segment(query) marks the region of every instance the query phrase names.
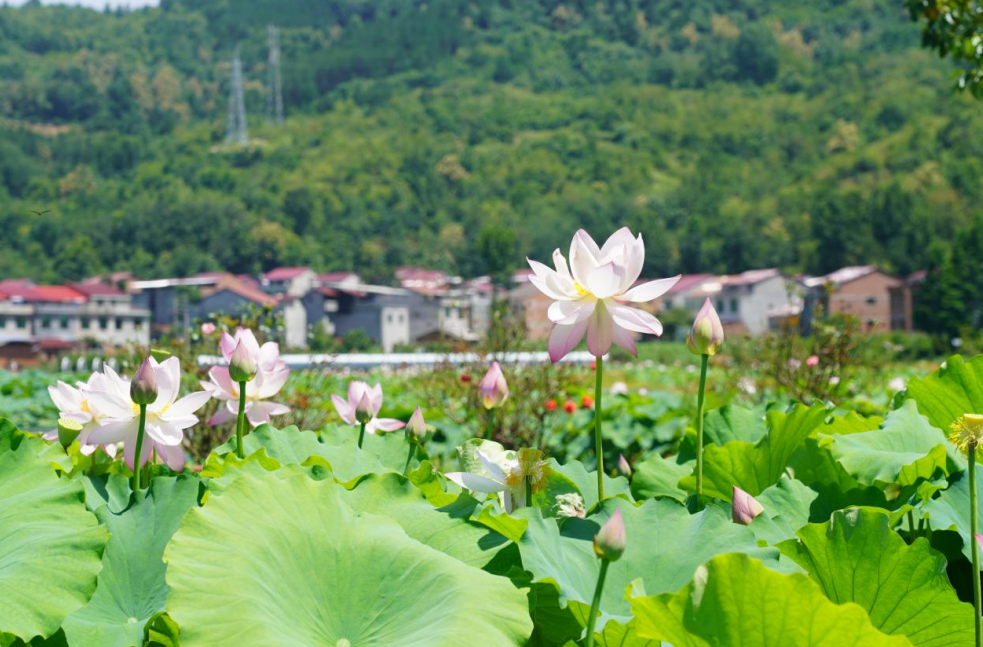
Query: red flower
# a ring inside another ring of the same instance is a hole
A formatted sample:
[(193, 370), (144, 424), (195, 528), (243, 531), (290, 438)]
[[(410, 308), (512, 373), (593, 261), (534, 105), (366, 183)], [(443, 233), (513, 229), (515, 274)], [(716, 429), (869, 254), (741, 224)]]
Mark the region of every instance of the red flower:
[(581, 399), (581, 403), (584, 408), (590, 408), (593, 406), (594, 402), (593, 398), (588, 395), (583, 395)]
[(471, 381), (471, 375), (468, 373), (463, 373), (460, 377), (460, 381), (465, 384), (470, 383)]
[(557, 402), (553, 399), (548, 399), (544, 405), (546, 410), (551, 412), (557, 410), (558, 406)]
[(591, 366), (592, 370), (596, 370), (597, 366), (597, 360), (595, 359), (591, 361)]
[(563, 405), (564, 410), (569, 414), (574, 413), (577, 409), (577, 405), (572, 401), (566, 400)]

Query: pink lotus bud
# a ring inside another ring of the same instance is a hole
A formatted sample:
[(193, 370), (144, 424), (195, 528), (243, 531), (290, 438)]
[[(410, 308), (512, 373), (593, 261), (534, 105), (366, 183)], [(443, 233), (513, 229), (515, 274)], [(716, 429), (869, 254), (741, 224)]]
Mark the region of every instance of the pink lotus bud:
[(733, 490), (732, 516), (734, 523), (742, 525), (750, 525), (754, 518), (760, 515), (764, 510), (763, 506), (754, 498), (746, 492), (735, 486), (734, 485)]
[(407, 431), (417, 438), (420, 439), (424, 437), (427, 431), (426, 426), (420, 407), (418, 406), (412, 415), (407, 425)]
[(214, 323), (208, 322), (204, 322), (201, 326), (200, 330), (202, 335), (207, 336), (212, 335), (216, 331), (216, 327)]
[(619, 455), (619, 457), (617, 465), (618, 473), (623, 476), (627, 478), (631, 477), (632, 471), (630, 465), (623, 455)]
[(617, 510), (594, 537), (593, 545), (595, 554), (600, 558), (611, 562), (616, 561), (621, 557), (626, 547), (626, 533), (621, 511)]
[(724, 341), (724, 332), (719, 318), (708, 297), (702, 308), (695, 319), (691, 330), (687, 337), (687, 345), (692, 354), (713, 356), (718, 352)]
[(229, 367), (229, 376), (233, 382), (239, 383), (252, 381), (255, 377), (257, 372), (257, 364), (255, 359), (250, 353), (243, 341), (239, 341), (234, 350), (231, 357)]
[(501, 406), (507, 400), (509, 393), (508, 386), (504, 375), (497, 361), (494, 361), (486, 374), (480, 382), (479, 388), (483, 403), (486, 409), (491, 409)]
[(130, 396), (133, 403), (140, 405), (146, 405), (155, 402), (158, 396), (158, 387), (154, 369), (151, 363), (150, 358), (146, 358), (137, 370), (130, 385)]
[(820, 361), (819, 357), (817, 355), (813, 355), (806, 359), (806, 365), (809, 367), (814, 367), (819, 365)]
[(372, 405), (368, 391), (365, 391), (356, 405), (355, 413), (356, 421), (362, 424), (367, 424), (373, 417)]

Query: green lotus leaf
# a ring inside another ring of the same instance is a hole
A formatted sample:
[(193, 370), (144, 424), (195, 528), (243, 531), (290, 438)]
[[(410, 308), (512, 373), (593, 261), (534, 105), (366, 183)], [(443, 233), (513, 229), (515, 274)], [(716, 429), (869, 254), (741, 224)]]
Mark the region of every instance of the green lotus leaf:
[(983, 354), (967, 362), (957, 355), (947, 359), (943, 367), (929, 375), (922, 378), (912, 378), (908, 383), (906, 393), (907, 397), (915, 401), (919, 410), (927, 416), (932, 425), (944, 431), (948, 431), (951, 424), (960, 416), (966, 413), (977, 413), (983, 411)]
[(184, 515), (197, 502), (199, 483), (197, 479), (182, 476), (175, 478), (154, 478), (149, 489), (139, 493), (132, 505), (118, 513), (104, 505), (95, 512), (109, 529), (111, 536), (103, 556), (103, 566), (94, 595), (87, 605), (67, 618), (63, 627), (71, 647), (129, 647), (143, 644), (144, 627), (158, 612), (163, 611), (167, 593), (165, 581), (165, 566), (162, 560), (164, 549)]
[[(962, 552), (971, 563), (970, 504), (970, 496), (968, 472), (963, 472), (938, 498), (928, 501), (923, 508), (932, 528), (936, 530), (945, 530), (957, 532), (962, 541)], [(979, 515), (983, 518), (983, 466), (976, 465), (977, 507)]]
[[(550, 466), (553, 471), (566, 477), (572, 481), (583, 496), (587, 510), (591, 510), (598, 503), (597, 478), (597, 473), (588, 471), (580, 461), (574, 460), (562, 465), (554, 459), (550, 459)], [(605, 497), (621, 497), (631, 501), (631, 494), (628, 480), (622, 476), (611, 478), (604, 474)]]
[(484, 647), (522, 646), (532, 631), (525, 595), (504, 578), (488, 574), (410, 538), (394, 520), (365, 513), (357, 515), (341, 500), (338, 486), (330, 481), (315, 481), (297, 467), (286, 467), (279, 474), (245, 475), (232, 482), (221, 496), (210, 498), (203, 507), (191, 510), (166, 549), (169, 614), (181, 628), (181, 647), (292, 647), (296, 645), (322, 645), (360, 647), (458, 647), (479, 640)]
[(884, 633), (905, 636), (917, 647), (972, 647), (975, 642), (973, 623), (974, 610), (971, 605), (960, 602), (946, 575), (946, 559), (931, 548), (927, 539), (919, 538), (910, 546), (892, 529), (890, 516), (878, 510), (853, 508), (835, 513), (829, 523), (808, 525), (798, 532), (799, 539), (783, 543), (778, 548), (803, 567), (831, 601), (840, 604), (851, 602), (860, 605), (867, 613), (872, 624)]
[[(763, 407), (754, 410), (734, 405), (725, 406), (707, 411), (704, 417), (704, 445), (714, 444), (721, 445), (734, 441), (756, 443), (767, 434)], [(685, 434), (679, 449), (678, 462), (685, 462), (695, 460), (697, 443), (695, 421), (692, 421), (685, 430)]]
[(758, 539), (765, 541), (769, 546), (796, 537), (796, 531), (808, 524), (810, 516), (810, 507), (819, 495), (801, 482), (787, 477), (781, 477), (777, 483), (755, 497), (764, 509), (764, 512), (753, 520), (749, 527)]
[[(375, 456), (381, 464), (391, 471), (402, 473), (404, 469), (409, 449), (405, 437), (403, 429), (393, 432), (374, 434), (366, 434), (363, 440), (362, 451)], [(354, 443), (357, 447), (358, 427), (345, 425), (328, 425), (317, 434), (322, 442), (328, 445), (340, 445)], [(428, 458), (427, 453), (422, 445), (416, 443), (410, 469), (415, 467)]]
[(676, 593), (631, 598), (631, 609), (635, 616), (636, 631), (641, 636), (665, 641), (677, 647), (912, 647), (907, 638), (883, 634), (872, 625), (863, 608), (853, 603), (838, 605), (829, 600), (815, 583), (802, 574), (785, 575), (773, 571), (743, 553), (717, 556), (698, 569), (693, 581)]
[(96, 587), (96, 579), (101, 567), (101, 556), (107, 537), (106, 529), (85, 506), (83, 485), (79, 482), (59, 478), (48, 461), (39, 456), (45, 443), (37, 438), (24, 436), (8, 423), (0, 432), (0, 601), (0, 632), (28, 641), (37, 636), (48, 637), (57, 632), (64, 619), (88, 601)]
[(691, 474), (696, 465), (694, 461), (682, 465), (672, 460), (664, 458), (659, 453), (651, 453), (642, 461), (635, 466), (631, 481), (631, 491), (636, 500), (643, 500), (656, 497), (668, 497), (684, 503), (687, 497), (687, 492), (679, 486), (679, 482), (685, 477)]
[(848, 411), (844, 413), (835, 412), (826, 425), (821, 431), (825, 435), (849, 435), (878, 429), (885, 420), (877, 416), (863, 416), (855, 411)]
[[(787, 412), (773, 410), (766, 413), (768, 432), (756, 443), (732, 441), (721, 446), (712, 444), (704, 446), (704, 494), (730, 501), (732, 494), (732, 487), (736, 485), (753, 496), (757, 495), (776, 482), (786, 469), (793, 454), (809, 436), (821, 428), (828, 413), (824, 405), (818, 404), (809, 407), (797, 403)], [(690, 491), (695, 491), (695, 474), (682, 479), (681, 486)]]
[(929, 479), (939, 470), (947, 474), (947, 443), (942, 432), (931, 425), (926, 417), (919, 415), (916, 402), (909, 400), (899, 409), (892, 411), (879, 429), (844, 435), (821, 436), (820, 444), (829, 448), (834, 459), (843, 466), (847, 473), (863, 485), (877, 485), (883, 488), (892, 484), (904, 486), (913, 485), (923, 479)]
[(599, 566), (593, 550), (593, 537), (616, 509), (623, 511), (628, 546), (621, 559), (611, 564), (601, 602), (597, 631), (602, 632), (607, 621), (612, 619), (625, 625), (632, 616), (623, 592), (631, 581), (641, 576), (648, 591), (659, 592), (674, 591), (691, 579), (698, 566), (713, 556), (724, 552), (743, 551), (762, 558), (778, 568), (778, 550), (758, 546), (752, 533), (747, 527), (732, 523), (727, 512), (712, 505), (692, 516), (683, 505), (668, 499), (650, 500), (637, 507), (620, 498), (612, 498), (605, 501), (586, 519), (572, 518), (559, 525), (555, 519), (545, 518), (535, 509), (522, 509), (518, 512), (528, 519), (529, 525), (519, 544), (524, 568), (532, 573), (534, 582), (552, 582), (559, 589), (561, 602), (569, 607), (584, 626), (594, 592)]
[(357, 513), (364, 512), (385, 516), (396, 521), (411, 538), (478, 568), (484, 568), (503, 550), (512, 545), (506, 537), (483, 526), (470, 521), (470, 517), (479, 502), (464, 493), (452, 503), (440, 508), (434, 508), (420, 491), (405, 479), (395, 474), (369, 475), (350, 491), (341, 492), (341, 500)]

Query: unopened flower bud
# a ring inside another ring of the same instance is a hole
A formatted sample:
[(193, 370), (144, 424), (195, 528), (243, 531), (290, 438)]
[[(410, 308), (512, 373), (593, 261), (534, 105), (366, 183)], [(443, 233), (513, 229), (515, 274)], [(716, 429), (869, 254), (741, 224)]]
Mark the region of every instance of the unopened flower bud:
[(617, 466), (618, 473), (622, 476), (628, 478), (631, 476), (632, 472), (630, 465), (623, 455), (619, 455)]
[(687, 337), (687, 346), (692, 354), (713, 356), (718, 352), (724, 341), (724, 332), (719, 318), (708, 297), (698, 314)]
[(356, 420), (361, 424), (366, 424), (372, 419), (373, 415), (371, 401), (368, 392), (364, 392), (356, 407), (355, 414)]
[(420, 407), (418, 406), (412, 415), (406, 427), (408, 432), (418, 439), (422, 439), (426, 434), (426, 425)]
[(756, 499), (746, 492), (735, 486), (734, 485), (733, 490), (732, 517), (734, 523), (742, 525), (750, 525), (751, 522), (764, 511), (763, 507)]
[(488, 409), (499, 407), (507, 400), (509, 393), (508, 386), (504, 375), (497, 361), (494, 361), (486, 374), (481, 381), (479, 387), (484, 407)]
[(145, 405), (154, 403), (158, 396), (158, 387), (154, 368), (151, 362), (150, 358), (146, 358), (137, 370), (130, 384), (130, 396), (133, 403), (140, 405)]
[(611, 562), (616, 561), (622, 556), (626, 547), (626, 532), (621, 511), (617, 510), (594, 537), (593, 545), (595, 554), (600, 558)]
[(255, 378), (257, 371), (257, 365), (255, 360), (250, 353), (243, 341), (239, 341), (236, 346), (230, 359), (229, 368), (229, 375), (232, 381), (238, 383), (251, 381)]
[(58, 436), (59, 442), (63, 447), (68, 448), (78, 437), (83, 427), (82, 423), (72, 419), (64, 418), (59, 418), (57, 423), (58, 425)]

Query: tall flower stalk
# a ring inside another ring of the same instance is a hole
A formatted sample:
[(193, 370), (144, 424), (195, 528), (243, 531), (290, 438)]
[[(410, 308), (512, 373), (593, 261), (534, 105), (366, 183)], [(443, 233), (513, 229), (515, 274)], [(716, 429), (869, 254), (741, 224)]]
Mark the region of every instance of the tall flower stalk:
[(621, 558), (626, 546), (626, 533), (621, 511), (617, 510), (595, 536), (593, 544), (595, 553), (600, 561), (599, 572), (588, 620), (586, 631), (586, 647), (593, 647), (595, 626), (608, 568), (611, 563)]
[(687, 337), (687, 345), (690, 352), (701, 357), (701, 366), (698, 393), (697, 430), (697, 472), (696, 476), (697, 502), (700, 503), (703, 495), (703, 476), (705, 389), (709, 358), (718, 352), (723, 343), (724, 335), (721, 322), (708, 297), (698, 314)]
[(426, 424), (419, 406), (418, 405), (404, 429), (408, 448), (408, 452), (403, 471), (403, 476), (408, 476), (410, 471), (410, 467), (417, 443), (421, 443), (426, 434)]
[(244, 447), (244, 435), (247, 422), (245, 413), (247, 398), (246, 394), (247, 388), (247, 383), (251, 382), (256, 376), (258, 368), (256, 361), (250, 352), (244, 340), (240, 340), (233, 351), (229, 366), (229, 378), (238, 385), (239, 398), (236, 431), (236, 454), (239, 459), (245, 458)]
[(965, 414), (957, 419), (951, 427), (950, 441), (968, 456), (968, 482), (970, 494), (970, 537), (973, 574), (973, 583), (975, 618), (975, 647), (983, 647), (983, 606), (981, 606), (980, 558), (978, 515), (978, 498), (976, 478), (976, 461), (978, 450), (983, 440), (983, 415), (975, 414)]
[(570, 352), (586, 335), (588, 351), (597, 358), (595, 382), (595, 451), (597, 458), (599, 499), (604, 499), (603, 474), (603, 452), (601, 391), (603, 384), (603, 358), (614, 343), (637, 357), (634, 333), (660, 336), (664, 328), (654, 315), (633, 305), (652, 301), (669, 291), (679, 280), (680, 276), (640, 283), (639, 279), (645, 260), (645, 249), (641, 233), (636, 238), (626, 226), (611, 235), (600, 247), (585, 230), (578, 230), (571, 243), (568, 261), (558, 248), (553, 254), (554, 269), (536, 261), (528, 260), (533, 273), (528, 280), (543, 293), (554, 300), (547, 313), (554, 326), (549, 338), (548, 348), (551, 361), (557, 362)]
[[(158, 387), (154, 369), (149, 358), (143, 361), (130, 384), (130, 399), (139, 409), (139, 420), (137, 429), (136, 448), (136, 456), (141, 457), (146, 429), (147, 405), (154, 403), (158, 397)], [(134, 465), (132, 477), (132, 490), (137, 493), (141, 488), (141, 466), (139, 460)]]

